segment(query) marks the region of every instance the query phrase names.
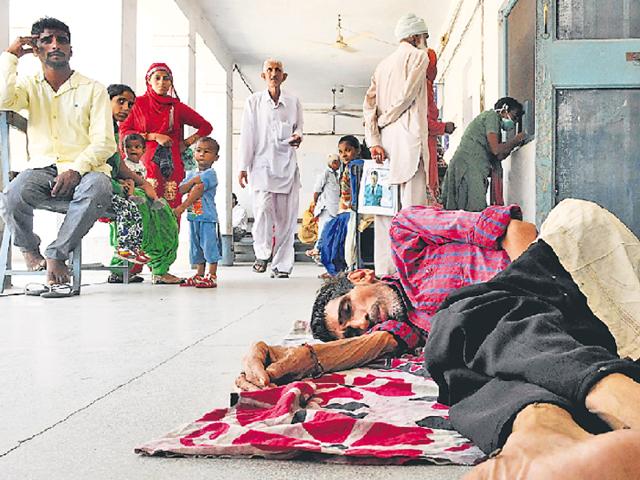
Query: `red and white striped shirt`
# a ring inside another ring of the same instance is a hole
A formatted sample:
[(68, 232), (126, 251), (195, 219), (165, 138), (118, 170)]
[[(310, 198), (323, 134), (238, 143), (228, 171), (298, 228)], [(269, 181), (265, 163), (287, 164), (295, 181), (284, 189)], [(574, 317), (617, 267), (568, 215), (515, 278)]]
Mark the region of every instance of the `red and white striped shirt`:
[(431, 327), (431, 319), (448, 294), (461, 287), (490, 280), (494, 275), (503, 270), (510, 262), (508, 255), (502, 250), (499, 242), (505, 234), (511, 219), (522, 219), (522, 212), (517, 205), (504, 206), (491, 206), (480, 212), (453, 211), (430, 207), (415, 206), (403, 209), (393, 219), (390, 232), (394, 260), (398, 273), (392, 276), (385, 277), (381, 280), (396, 286), (404, 295), (408, 308), (409, 323), (393, 320), (388, 320), (373, 327), (370, 331), (389, 331), (410, 350), (423, 343)]

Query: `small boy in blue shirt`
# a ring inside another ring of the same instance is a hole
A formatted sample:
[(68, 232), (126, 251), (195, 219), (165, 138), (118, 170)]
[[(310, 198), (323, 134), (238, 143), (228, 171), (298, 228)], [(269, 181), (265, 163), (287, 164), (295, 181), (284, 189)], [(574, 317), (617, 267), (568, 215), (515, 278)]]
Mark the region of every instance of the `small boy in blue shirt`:
[[(202, 137), (197, 142), (194, 157), (198, 165), (198, 170), (188, 172), (186, 177), (180, 185), (178, 190), (183, 194), (188, 193), (187, 197), (179, 206), (174, 209), (175, 215), (179, 218), (185, 210), (189, 210), (187, 216), (190, 226), (190, 263), (196, 267), (196, 274), (184, 282), (180, 286), (194, 286), (198, 288), (217, 288), (217, 266), (220, 256), (218, 244), (217, 227), (218, 218), (215, 201), (216, 190), (218, 183), (216, 172), (212, 167), (213, 163), (218, 160), (219, 144), (211, 137)], [(209, 264), (208, 272), (205, 276), (206, 262)]]

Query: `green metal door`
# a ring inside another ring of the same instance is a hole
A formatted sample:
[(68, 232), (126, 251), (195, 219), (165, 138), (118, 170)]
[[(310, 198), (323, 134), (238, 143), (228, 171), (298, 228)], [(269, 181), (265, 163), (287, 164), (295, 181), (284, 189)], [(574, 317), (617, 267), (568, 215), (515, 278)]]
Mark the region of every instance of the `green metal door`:
[(638, 235), (640, 228), (640, 0), (542, 0), (538, 2), (536, 52), (537, 58), (536, 85), (536, 209), (539, 224), (553, 206), (564, 198), (580, 198), (594, 201), (613, 212)]

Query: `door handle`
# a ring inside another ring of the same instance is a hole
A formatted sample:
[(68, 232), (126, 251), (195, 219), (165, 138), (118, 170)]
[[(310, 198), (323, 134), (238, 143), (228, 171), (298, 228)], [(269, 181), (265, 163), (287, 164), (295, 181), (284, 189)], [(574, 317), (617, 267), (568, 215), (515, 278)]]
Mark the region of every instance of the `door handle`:
[(543, 38), (549, 38), (548, 20), (549, 12), (549, 3), (545, 1), (543, 8)]

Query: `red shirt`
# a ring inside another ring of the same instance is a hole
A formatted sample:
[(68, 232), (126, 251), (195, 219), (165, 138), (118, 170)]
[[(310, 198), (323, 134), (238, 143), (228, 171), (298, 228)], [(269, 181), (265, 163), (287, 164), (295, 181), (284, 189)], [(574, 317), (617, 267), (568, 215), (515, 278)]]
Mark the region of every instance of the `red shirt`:
[(468, 285), (488, 281), (510, 263), (509, 257), (499, 244), (512, 218), (522, 219), (521, 209), (516, 205), (506, 206), (491, 206), (480, 212), (452, 211), (429, 207), (416, 206), (403, 209), (393, 218), (390, 233), (394, 261), (398, 274), (381, 279), (397, 288), (403, 295), (408, 308), (408, 323), (392, 320), (377, 324), (370, 331), (389, 331), (410, 350), (423, 343), (431, 327), (431, 319), (445, 298), (454, 290)]

